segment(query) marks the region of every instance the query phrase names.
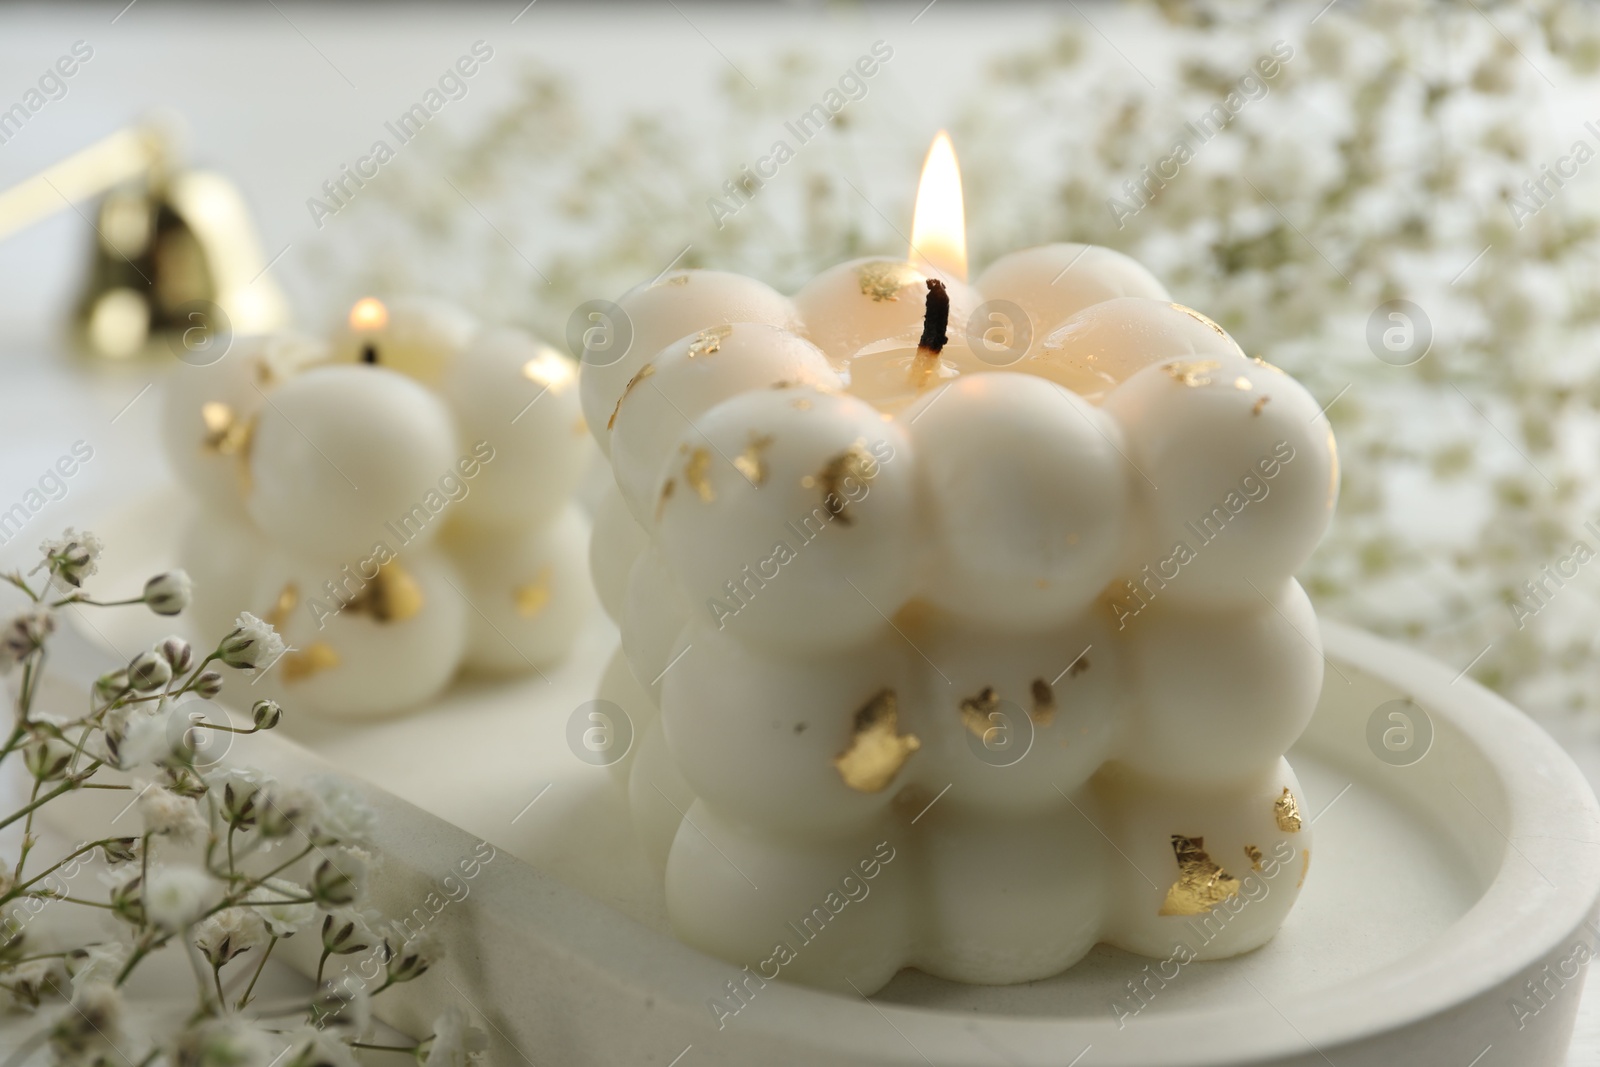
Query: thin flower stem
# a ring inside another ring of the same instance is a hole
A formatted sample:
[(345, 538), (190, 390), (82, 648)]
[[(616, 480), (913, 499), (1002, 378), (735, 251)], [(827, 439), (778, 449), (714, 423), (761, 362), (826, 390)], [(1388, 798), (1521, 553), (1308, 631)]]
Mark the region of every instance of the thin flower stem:
[(226, 999), (222, 984), (220, 977), (221, 966), (213, 963), (212, 970), (213, 978), (218, 1005), (224, 1007), (226, 1003)]
[(331, 954), (330, 950), (324, 947), (320, 957), (317, 970), (315, 983), (317, 988), (320, 989), (323, 983), (324, 970), (325, 965)]
[(274, 934), (271, 938), (267, 947), (263, 952), (251, 978), (236, 1006), (236, 1010), (242, 1011), (248, 1006), (254, 989), (276, 944), (280, 940), (279, 936)]
[(384, 1045), (352, 1041), (348, 1043), (350, 1047), (368, 1050), (385, 1051), (414, 1054), (421, 1048), (421, 1043), (411, 1046), (402, 1046)]
[(0, 578), (24, 592), (35, 604), (40, 598), (21, 575), (20, 571), (13, 571), (4, 574), (0, 574)]
[(78, 775), (70, 778), (49, 793), (33, 801), (25, 807), (0, 820), (1, 829), (28, 815), (34, 810), (61, 795), (80, 787), (83, 781), (102, 765), (100, 761), (96, 761)]
[(26, 892), (20, 895), (32, 898), (38, 898), (58, 901), (109, 910), (115, 910), (112, 904), (94, 901), (58, 894), (48, 890)]
[(52, 602), (50, 606), (54, 608), (74, 604), (102, 607), (121, 606), (144, 603), (144, 596), (114, 601), (98, 601), (77, 592), (62, 599)]
[[(25, 862), (33, 844), (31, 829), (34, 811), (37, 806), (32, 806), (25, 819), (22, 842), (19, 851), (19, 857), (13, 872), (12, 883), (21, 882)], [(43, 779), (36, 779), (31, 793), (30, 800), (36, 801), (43, 783)]]
[(85, 844), (72, 852), (44, 871), (29, 880), (14, 887), (12, 891), (0, 897), (0, 904), (4, 903), (19, 893), (27, 890), (57, 870), (76, 857), (86, 854), (103, 845), (115, 839), (110, 837), (98, 841)]

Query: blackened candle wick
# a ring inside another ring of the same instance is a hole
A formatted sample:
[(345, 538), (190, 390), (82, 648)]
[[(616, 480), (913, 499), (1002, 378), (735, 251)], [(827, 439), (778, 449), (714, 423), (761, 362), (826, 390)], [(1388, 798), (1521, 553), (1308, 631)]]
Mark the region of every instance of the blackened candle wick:
[(371, 343), (366, 343), (361, 350), (361, 359), (363, 363), (370, 364), (375, 364), (379, 361), (376, 346)]
[(937, 357), (948, 342), (947, 332), (950, 304), (949, 295), (943, 282), (938, 279), (928, 279), (923, 330), (918, 347), (918, 354)]

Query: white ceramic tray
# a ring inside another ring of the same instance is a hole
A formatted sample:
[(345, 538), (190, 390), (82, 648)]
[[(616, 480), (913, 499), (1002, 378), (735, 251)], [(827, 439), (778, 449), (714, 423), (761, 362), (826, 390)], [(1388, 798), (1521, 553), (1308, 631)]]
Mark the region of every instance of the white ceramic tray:
[[(1586, 782), (1558, 746), (1514, 707), (1437, 663), (1355, 630), (1324, 623), (1329, 668), (1315, 720), (1291, 756), (1305, 789), (1305, 808), (1317, 825), (1317, 846), (1304, 894), (1276, 940), (1238, 960), (1188, 965), (1122, 1027), (1113, 1009), (1149, 961), (1102, 947), (1063, 976), (1016, 987), (966, 987), (907, 971), (870, 1002), (770, 982), (720, 1030), (709, 1003), (738, 972), (671, 939), (657, 882), (633, 844), (625, 805), (609, 771), (579, 762), (566, 747), (567, 718), (590, 694), (614, 635), (596, 622), (573, 662), (548, 677), (506, 686), (460, 685), (422, 715), (353, 726), (299, 723), (300, 743), (271, 734), (249, 749), (250, 761), (289, 778), (331, 767), (372, 782), (386, 864), (379, 902), (394, 913), (418, 910), (485, 838), (501, 852), (431, 921), (455, 954), (437, 974), (404, 989), (386, 1021), (418, 1031), (445, 997), (462, 996), (486, 1016), (502, 1047), (494, 1062), (571, 1065), (1041, 1065), (1089, 1067), (1191, 1067), (1256, 1064), (1277, 1067), (1560, 1067), (1571, 1032), (1590, 948), (1600, 952), (1600, 927), (1591, 926), (1600, 889), (1600, 811)], [(1391, 710), (1405, 710), (1427, 747), (1380, 759)], [(100, 637), (125, 646), (135, 635), (105, 624)]]

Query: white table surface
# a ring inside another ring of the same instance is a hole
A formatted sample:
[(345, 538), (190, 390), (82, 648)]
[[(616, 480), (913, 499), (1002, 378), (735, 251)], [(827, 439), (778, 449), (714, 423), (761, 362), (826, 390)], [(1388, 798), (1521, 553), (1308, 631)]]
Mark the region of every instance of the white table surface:
[[(795, 4), (760, 9), (661, 4), (624, 8), (628, 30), (618, 33), (618, 8), (608, 5), (601, 14), (546, 0), (511, 21), (525, 2), (387, 11), (376, 6), (168, 7), (151, 0), (105, 5), (4, 8), (0, 22), (0, 99), (21, 93), (26, 72), (43, 69), (76, 40), (92, 41), (96, 57), (73, 79), (67, 97), (54, 103), (0, 150), (0, 189), (158, 106), (179, 105), (189, 122), (193, 156), (237, 180), (254, 210), (267, 254), (292, 249), (273, 270), (305, 321), (325, 322), (328, 306), (293, 249), (316, 239), (303, 202), (356, 144), (366, 143), (373, 121), (432, 81), (441, 65), (478, 37), (493, 40), (498, 56), (535, 59), (568, 72), (576, 91), (596, 107), (631, 110), (645, 103), (690, 110), (706, 101), (723, 69), (697, 27), (712, 26), (721, 49), (769, 54), (787, 45), (845, 57), (890, 26), (899, 48), (881, 99), (919, 125), (935, 128), (996, 46), (1053, 24), (1060, 15), (1040, 6), (977, 9), (951, 0), (908, 31), (909, 19), (923, 3), (820, 14)], [(13, 542), (0, 546), (0, 568), (25, 560), (38, 540), (127, 504), (170, 480), (155, 446), (159, 365), (97, 366), (70, 358), (60, 338), (90, 236), (84, 219), (65, 212), (0, 245), (0, 509), (19, 498), (78, 439), (91, 443), (95, 456)], [(516, 63), (503, 62), (486, 71), (451, 118), (468, 125), (508, 94)], [(1600, 1065), (1600, 982), (1590, 978), (1569, 1063), (1573, 1067)], [(1563, 738), (1592, 784), (1600, 784), (1600, 741)], [(0, 1048), (16, 1035), (0, 1027)]]

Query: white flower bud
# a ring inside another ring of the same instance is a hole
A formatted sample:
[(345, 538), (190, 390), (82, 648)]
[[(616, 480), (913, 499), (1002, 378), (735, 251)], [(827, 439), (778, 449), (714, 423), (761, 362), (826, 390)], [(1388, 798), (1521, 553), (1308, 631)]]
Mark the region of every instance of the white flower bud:
[(190, 643), (182, 638), (175, 635), (164, 640), (159, 647), (159, 651), (175, 673), (180, 674), (188, 671), (193, 666), (193, 652)]
[(223, 687), (224, 679), (220, 672), (208, 670), (199, 675), (191, 691), (204, 698), (212, 698), (219, 694)]
[(65, 777), (76, 750), (74, 746), (61, 738), (48, 735), (39, 735), (29, 742), (25, 749), (24, 760), (26, 767), (33, 776), (41, 781), (56, 781)]
[(108, 703), (124, 693), (131, 687), (127, 670), (123, 668), (103, 675), (96, 680), (94, 688), (95, 696), (101, 703)]
[(36, 650), (42, 648), (55, 627), (54, 617), (48, 612), (41, 610), (31, 610), (15, 616), (0, 629), (0, 674), (4, 674)]
[(273, 626), (246, 611), (236, 619), (235, 629), (226, 636), (219, 645), (217, 650), (223, 663), (239, 669), (252, 669), (269, 666), (283, 653), (285, 646)]
[(264, 944), (268, 938), (265, 923), (253, 909), (241, 906), (227, 908), (203, 920), (195, 930), (194, 943), (208, 962), (215, 967), (221, 967), (243, 953)]
[(282, 715), (282, 707), (274, 701), (264, 699), (256, 702), (252, 711), (254, 726), (260, 730), (269, 730), (274, 728), (280, 723)]
[(390, 981), (397, 984), (417, 979), (442, 957), (442, 951), (436, 939), (426, 933), (408, 940), (397, 948), (386, 940), (384, 948), (387, 974)]
[(333, 955), (346, 955), (363, 951), (378, 943), (379, 939), (373, 928), (375, 924), (374, 918), (365, 913), (351, 909), (336, 909), (328, 912), (323, 921), (321, 933), (323, 947), (326, 952)]
[(130, 682), (134, 689), (142, 691), (155, 690), (168, 684), (172, 677), (172, 668), (159, 653), (148, 651), (139, 654), (130, 663), (128, 669)]
[(325, 908), (337, 908), (351, 905), (361, 897), (365, 891), (370, 862), (368, 856), (359, 850), (348, 849), (339, 851), (320, 862), (314, 870), (309, 892), (319, 906)]
[(160, 574), (148, 580), (144, 588), (143, 601), (154, 613), (166, 616), (178, 615), (189, 605), (192, 592), (192, 581), (185, 571), (180, 569)]

